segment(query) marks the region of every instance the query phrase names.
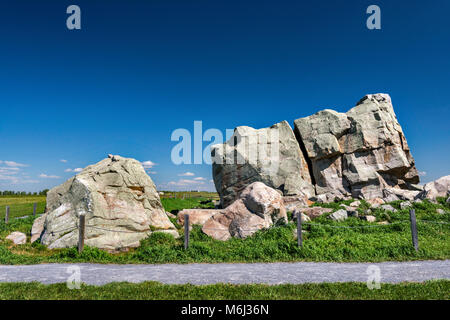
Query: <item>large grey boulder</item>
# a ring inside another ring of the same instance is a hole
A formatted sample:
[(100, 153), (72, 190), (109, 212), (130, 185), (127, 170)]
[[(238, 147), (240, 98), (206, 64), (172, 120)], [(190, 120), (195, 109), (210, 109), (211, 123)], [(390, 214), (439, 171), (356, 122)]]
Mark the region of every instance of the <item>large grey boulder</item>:
[(80, 215), (85, 215), (86, 226), (85, 239), (85, 244), (109, 251), (120, 251), (139, 246), (140, 241), (156, 231), (166, 232), (178, 237), (176, 229), (165, 213), (155, 186), (139, 161), (118, 156), (110, 156), (96, 164), (87, 167), (80, 173), (73, 177), (63, 184), (49, 191), (47, 197), (47, 207), (45, 216), (44, 229), (41, 239), (42, 243), (50, 248), (62, 248), (76, 246), (78, 241), (78, 225)]
[(254, 182), (246, 187), (240, 194), (239, 198), (226, 208), (212, 215), (203, 225), (202, 231), (213, 238), (219, 240), (225, 241), (232, 237), (241, 238), (245, 238), (264, 228), (268, 228), (276, 222), (283, 218), (287, 223), (287, 216), (282, 197), (277, 191), (260, 182)]
[(390, 187), (409, 189), (411, 185), (419, 182), (419, 177), (412, 156), (401, 127), (397, 120), (389, 95), (385, 94), (366, 95), (356, 106), (346, 113), (341, 113), (331, 110), (323, 110), (311, 116), (295, 120), (295, 133), (311, 167), (312, 183), (316, 185), (317, 194), (335, 194), (357, 198), (383, 198), (383, 188)]
[(227, 143), (211, 146), (211, 157), (213, 164), (213, 176), (215, 185), (221, 199), (222, 206), (226, 207), (234, 202), (245, 188), (253, 182), (261, 182), (270, 187), (281, 191), (284, 196), (301, 195), (306, 199), (314, 195), (314, 188), (312, 184), (307, 162), (304, 158), (294, 134), (289, 124), (285, 121), (273, 125), (269, 128), (257, 129), (245, 126), (237, 127)]
[(428, 183), (424, 185), (424, 190), (416, 197), (419, 199), (427, 199), (434, 200), (438, 197), (449, 197), (450, 195), (450, 175), (448, 175), (440, 178), (434, 181)]

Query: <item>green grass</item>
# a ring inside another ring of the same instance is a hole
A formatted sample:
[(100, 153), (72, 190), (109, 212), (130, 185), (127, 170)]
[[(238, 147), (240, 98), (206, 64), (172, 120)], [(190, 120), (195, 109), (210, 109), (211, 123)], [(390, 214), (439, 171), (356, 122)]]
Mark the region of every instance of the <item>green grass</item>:
[(146, 282), (138, 284), (124, 283), (113, 283), (102, 286), (94, 286), (82, 285), (80, 289), (69, 290), (65, 283), (46, 285), (35, 283), (0, 283), (0, 299), (31, 300), (35, 299), (42, 300), (52, 299), (57, 300), (84, 300), (93, 299), (97, 300), (106, 299), (117, 300), (121, 299), (144, 300), (286, 300), (311, 300), (320, 299), (325, 300), (329, 299), (350, 300), (354, 299), (363, 300), (408, 300), (431, 299), (448, 300), (450, 296), (450, 281), (443, 280), (420, 283), (381, 284), (381, 288), (370, 290), (365, 283), (332, 283), (291, 285), (293, 284), (271, 286), (258, 284), (244, 285), (219, 284), (198, 286), (194, 285), (166, 285), (155, 282)]
[(166, 211), (170, 212), (175, 213), (180, 210), (184, 209), (199, 208), (214, 208), (214, 206), (213, 202), (209, 202), (208, 204), (201, 204), (200, 202), (204, 201), (208, 201), (209, 199), (201, 197), (197, 197), (199, 198), (187, 198), (183, 199), (177, 198), (162, 198), (161, 201)]
[(37, 213), (43, 213), (45, 209), (46, 201), (46, 196), (0, 196), (0, 214), (1, 220), (5, 221), (4, 220), (6, 210), (6, 206), (10, 206), (10, 218), (19, 217), (33, 214), (33, 204), (37, 202)]
[[(126, 253), (111, 254), (95, 248), (86, 247), (80, 255), (75, 248), (50, 250), (38, 243), (14, 246), (4, 238), (12, 231), (22, 231), (29, 235), (34, 218), (14, 219), (7, 225), (0, 223), (0, 264), (27, 264), (51, 262), (139, 263), (188, 263), (199, 262), (206, 263), (229, 262), (319, 261), (340, 262), (367, 262), (442, 259), (450, 259), (450, 225), (418, 222), (419, 244), (420, 250), (416, 253), (411, 244), (411, 236), (408, 209), (394, 213), (387, 213), (378, 208), (371, 213), (381, 220), (389, 219), (392, 223), (406, 221), (406, 223), (377, 227), (348, 229), (340, 228), (331, 228), (331, 226), (363, 226), (374, 225), (357, 218), (351, 218), (339, 223), (331, 221), (325, 215), (313, 220), (312, 223), (321, 225), (305, 225), (303, 248), (298, 248), (293, 232), (296, 226), (292, 223), (260, 231), (246, 239), (232, 239), (224, 242), (213, 239), (204, 234), (198, 226), (194, 226), (190, 236), (190, 248), (184, 251), (183, 238), (175, 239), (167, 234), (155, 233), (141, 242), (141, 246)], [(436, 208), (447, 208), (444, 203), (434, 204), (426, 201), (415, 205), (417, 219), (437, 221), (450, 223), (450, 214), (436, 214)], [(179, 210), (183, 208), (200, 206), (201, 197), (196, 199), (162, 199), (166, 210)], [(336, 211), (339, 205), (331, 204)], [(398, 209), (398, 203), (391, 204)], [(181, 236), (183, 230), (179, 229)]]

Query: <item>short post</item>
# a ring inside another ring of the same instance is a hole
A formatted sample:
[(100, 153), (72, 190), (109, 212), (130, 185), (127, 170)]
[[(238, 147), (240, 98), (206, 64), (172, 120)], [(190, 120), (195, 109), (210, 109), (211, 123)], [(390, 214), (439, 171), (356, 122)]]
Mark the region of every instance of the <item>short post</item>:
[(300, 211), (296, 211), (297, 227), (297, 237), (298, 247), (302, 247), (303, 246), (302, 241), (302, 224), (301, 213)]
[(83, 214), (82, 213), (79, 217), (79, 234), (78, 247), (78, 251), (80, 254), (83, 250), (84, 246), (85, 228), (85, 215)]
[(33, 206), (33, 216), (35, 216), (37, 212), (37, 203), (34, 203)]
[(419, 250), (418, 237), (416, 221), (415, 209), (411, 209), (410, 212), (411, 230), (413, 246), (417, 252)]
[(186, 214), (184, 216), (184, 246), (185, 250), (187, 250), (189, 246), (189, 216), (190, 215)]
[(10, 207), (8, 206), (6, 206), (5, 222), (5, 224), (8, 224), (9, 220)]

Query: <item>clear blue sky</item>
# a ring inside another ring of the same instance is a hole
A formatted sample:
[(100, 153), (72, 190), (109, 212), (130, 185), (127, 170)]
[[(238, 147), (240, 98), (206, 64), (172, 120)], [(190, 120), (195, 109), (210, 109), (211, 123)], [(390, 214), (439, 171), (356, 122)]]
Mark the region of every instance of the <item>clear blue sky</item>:
[[(367, 93), (390, 93), (397, 114), (424, 182), (449, 174), (450, 64), (450, 0), (418, 1), (237, 1), (231, 0), (177, 1), (165, 0), (143, 1), (35, 1), (9, 0), (0, 3), (0, 189), (35, 191), (55, 186), (73, 175), (68, 169), (81, 168), (105, 158), (109, 152), (156, 163), (149, 171), (152, 178), (160, 189), (212, 189), (210, 165), (173, 165), (169, 155), (176, 142), (169, 141), (172, 131), (178, 128), (193, 130), (193, 121), (202, 120), (204, 128), (231, 129), (240, 125), (266, 127), (283, 120), (289, 121), (312, 114), (326, 107), (345, 112)], [(66, 7), (71, 4), (80, 5), (82, 14), (82, 30), (66, 29)], [(366, 29), (366, 7), (375, 3), (381, 8), (382, 30)], [(193, 176), (180, 176), (189, 171)]]

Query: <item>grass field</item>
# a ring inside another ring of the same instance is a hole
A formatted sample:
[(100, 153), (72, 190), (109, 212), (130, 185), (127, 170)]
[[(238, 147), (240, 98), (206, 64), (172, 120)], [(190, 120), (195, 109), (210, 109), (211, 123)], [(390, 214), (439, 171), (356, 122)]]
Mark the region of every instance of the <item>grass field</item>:
[(92, 286), (82, 285), (80, 289), (69, 290), (65, 283), (49, 285), (45, 285), (37, 283), (0, 283), (0, 299), (31, 300), (35, 299), (42, 300), (52, 299), (59, 300), (76, 300), (105, 299), (118, 300), (122, 299), (141, 300), (263, 300), (313, 300), (317, 299), (326, 300), (330, 299), (349, 300), (406, 300), (431, 299), (448, 300), (450, 296), (450, 281), (440, 280), (421, 283), (381, 284), (381, 288), (370, 290), (365, 283), (334, 283), (291, 285), (278, 285), (274, 286), (262, 285), (240, 285), (222, 284), (198, 286), (194, 285), (165, 285), (155, 282), (146, 282), (138, 284), (124, 283), (114, 283), (102, 286)]
[(45, 209), (46, 201), (46, 196), (0, 196), (0, 214), (1, 220), (4, 220), (6, 206), (10, 206), (10, 218), (19, 217), (32, 214), (33, 212), (33, 203), (37, 203), (37, 213), (43, 213)]
[[(379, 209), (372, 213), (380, 220), (391, 221), (391, 225), (366, 228), (358, 228), (362, 226), (374, 225), (357, 218), (350, 218), (341, 223), (333, 222), (325, 216), (312, 220), (315, 225), (305, 225), (304, 248), (298, 248), (293, 233), (295, 226), (292, 222), (269, 229), (260, 231), (246, 239), (234, 239), (224, 242), (215, 240), (202, 233), (199, 227), (195, 226), (192, 231), (189, 250), (184, 250), (182, 237), (178, 239), (166, 234), (155, 233), (141, 242), (141, 246), (126, 253), (110, 254), (95, 248), (86, 247), (80, 255), (75, 248), (49, 250), (39, 243), (14, 246), (4, 238), (12, 231), (22, 231), (29, 235), (34, 218), (14, 219), (7, 225), (0, 223), (0, 264), (28, 264), (48, 262), (86, 262), (109, 263), (148, 263), (239, 262), (310, 261), (361, 262), (397, 261), (439, 259), (450, 259), (450, 214), (437, 214), (435, 209), (442, 208), (448, 210), (448, 205), (443, 202), (436, 204), (424, 202), (415, 204), (417, 219), (441, 222), (445, 224), (418, 222), (419, 242), (420, 249), (417, 253), (412, 246), (408, 210), (400, 210), (395, 213), (387, 213)], [(210, 206), (211, 204), (201, 205), (202, 198), (178, 199), (168, 198), (161, 201), (168, 211), (179, 210), (188, 207)], [(332, 228), (332, 226), (359, 227), (354, 229), (342, 228)], [(337, 209), (339, 204), (329, 204), (332, 208)], [(392, 205), (398, 208), (398, 202)]]

